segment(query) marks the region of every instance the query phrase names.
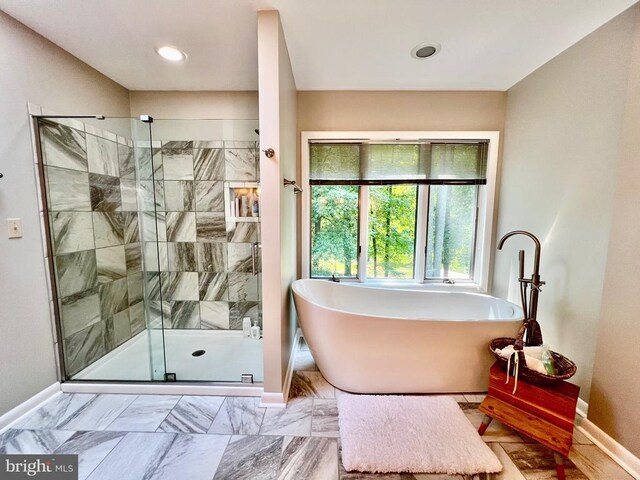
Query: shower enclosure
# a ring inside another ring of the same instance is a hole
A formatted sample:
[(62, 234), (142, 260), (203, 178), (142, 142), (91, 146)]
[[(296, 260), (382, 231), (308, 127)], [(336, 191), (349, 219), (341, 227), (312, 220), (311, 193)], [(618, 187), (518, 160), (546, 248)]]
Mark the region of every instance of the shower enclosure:
[(34, 116), (45, 217), (45, 234), (48, 247), (57, 334), (63, 375), (66, 380), (150, 381), (263, 382), (262, 339), (243, 336), (243, 320), (261, 328), (260, 203), (257, 120), (155, 120), (149, 117), (127, 118)]

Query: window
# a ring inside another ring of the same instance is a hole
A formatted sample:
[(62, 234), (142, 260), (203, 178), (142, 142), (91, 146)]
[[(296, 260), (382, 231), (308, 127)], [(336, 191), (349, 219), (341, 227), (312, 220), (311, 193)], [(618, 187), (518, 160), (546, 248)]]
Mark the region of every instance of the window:
[(369, 202), (367, 278), (387, 278), (410, 279), (414, 277), (414, 265), (417, 201), (417, 185), (385, 185), (368, 187)]
[(337, 277), (355, 278), (357, 274), (358, 256), (358, 186), (312, 186), (312, 216), (311, 277), (329, 277), (333, 275)]
[(303, 153), (303, 204), (303, 275), (314, 278), (335, 277), (360, 281), (367, 281), (474, 284), (486, 290), (494, 192), (497, 132), (474, 132), (468, 138), (465, 133), (441, 132), (445, 139), (428, 138), (429, 131), (419, 140), (393, 133), (376, 132), (365, 141), (365, 134), (352, 139), (347, 135), (340, 137), (340, 132), (305, 132), (302, 145), (308, 145), (308, 150)]
[(474, 247), (476, 235), (476, 199), (478, 191), (478, 186), (463, 186), (438, 185), (429, 188), (429, 205), (425, 279), (448, 279), (455, 280), (472, 278), (473, 270)]

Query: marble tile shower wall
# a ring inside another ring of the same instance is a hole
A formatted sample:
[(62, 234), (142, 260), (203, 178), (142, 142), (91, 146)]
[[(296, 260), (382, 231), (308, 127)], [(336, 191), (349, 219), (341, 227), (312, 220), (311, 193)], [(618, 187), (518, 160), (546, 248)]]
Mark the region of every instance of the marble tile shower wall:
[(144, 207), (150, 211), (142, 213), (143, 238), (154, 238), (151, 230), (146, 237), (145, 232), (158, 226), (158, 242), (144, 242), (143, 250), (149, 285), (153, 285), (155, 290), (162, 288), (162, 310), (165, 328), (182, 329), (242, 329), (242, 318), (247, 317), (261, 325), (260, 307), (258, 290), (259, 276), (252, 273), (251, 245), (259, 240), (259, 223), (231, 221), (225, 217), (224, 181), (258, 182), (259, 178), (259, 160), (256, 142), (202, 141), (156, 141), (154, 156), (154, 186), (149, 183), (143, 187), (155, 191), (155, 205)]
[(141, 253), (136, 187), (136, 171), (131, 140), (77, 121), (64, 121), (65, 125), (42, 119), (39, 124), (53, 254), (67, 374), (73, 375), (144, 329), (145, 323)]
[(190, 329), (241, 329), (244, 316), (261, 323), (258, 288), (259, 276), (252, 273), (251, 244), (259, 240), (259, 223), (227, 221), (224, 211), (224, 181), (259, 181), (257, 142), (187, 141), (168, 141), (140, 142), (135, 149), (131, 140), (80, 122), (64, 123), (41, 121), (40, 131), (47, 196), (67, 374), (75, 374), (146, 328), (143, 288), (146, 283), (149, 312), (162, 310), (165, 328)]

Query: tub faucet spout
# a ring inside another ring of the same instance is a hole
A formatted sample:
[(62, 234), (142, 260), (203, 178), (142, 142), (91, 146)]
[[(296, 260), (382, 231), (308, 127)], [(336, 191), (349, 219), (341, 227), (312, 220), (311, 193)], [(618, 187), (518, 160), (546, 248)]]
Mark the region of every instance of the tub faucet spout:
[(335, 274), (332, 274), (331, 278), (329, 280), (332, 282), (339, 283), (340, 281), (340, 279), (336, 278)]
[[(533, 276), (539, 278), (539, 274), (540, 254), (541, 246), (539, 241), (537, 237), (531, 233), (526, 231), (520, 230), (515, 230), (517, 231), (512, 231), (504, 235), (500, 240), (498, 244), (498, 250), (501, 250), (506, 240), (512, 236), (517, 235), (522, 235), (527, 236), (533, 240), (535, 244), (534, 269)], [(520, 262), (522, 267), (524, 261), (524, 251), (521, 251), (520, 256)], [(523, 273), (521, 270), (521, 274)]]
[[(497, 249), (501, 250), (506, 240), (512, 236), (519, 235), (523, 235), (532, 239), (535, 245), (535, 249), (533, 267), (533, 273), (530, 279), (524, 277), (524, 270), (525, 252), (522, 250), (519, 251), (519, 276), (518, 280), (521, 286), (521, 298), (523, 310), (526, 319), (536, 320), (537, 315), (538, 295), (542, 286), (546, 283), (540, 280), (539, 270), (540, 264), (540, 257), (541, 245), (537, 237), (531, 233), (523, 230), (515, 230), (506, 234), (499, 240)], [(528, 286), (531, 286), (530, 297), (527, 303), (527, 292)]]

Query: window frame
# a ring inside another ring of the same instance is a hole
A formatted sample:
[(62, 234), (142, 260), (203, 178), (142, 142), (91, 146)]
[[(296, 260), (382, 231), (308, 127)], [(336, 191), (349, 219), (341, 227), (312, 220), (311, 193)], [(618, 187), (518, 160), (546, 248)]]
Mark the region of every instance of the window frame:
[(452, 290), (465, 289), (484, 292), (488, 292), (490, 267), (493, 255), (492, 242), (499, 145), (499, 131), (302, 131), (301, 136), (301, 184), (302, 188), (301, 237), (301, 268), (302, 278), (310, 278), (311, 256), (311, 200), (309, 180), (310, 160), (310, 142), (323, 140), (350, 143), (365, 140), (377, 141), (446, 140), (481, 140), (488, 141), (486, 183), (483, 187), (478, 189), (476, 219), (476, 233), (473, 257), (472, 279), (466, 280), (458, 280), (452, 285), (444, 283), (442, 279), (425, 279), (426, 269), (426, 255), (429, 190), (429, 185), (418, 185), (418, 195), (414, 260), (414, 277), (410, 279), (381, 279), (367, 278), (368, 242), (368, 214), (369, 190), (367, 185), (360, 186), (359, 199), (358, 265), (356, 278), (341, 278), (341, 281), (362, 283), (392, 287), (432, 288)]

